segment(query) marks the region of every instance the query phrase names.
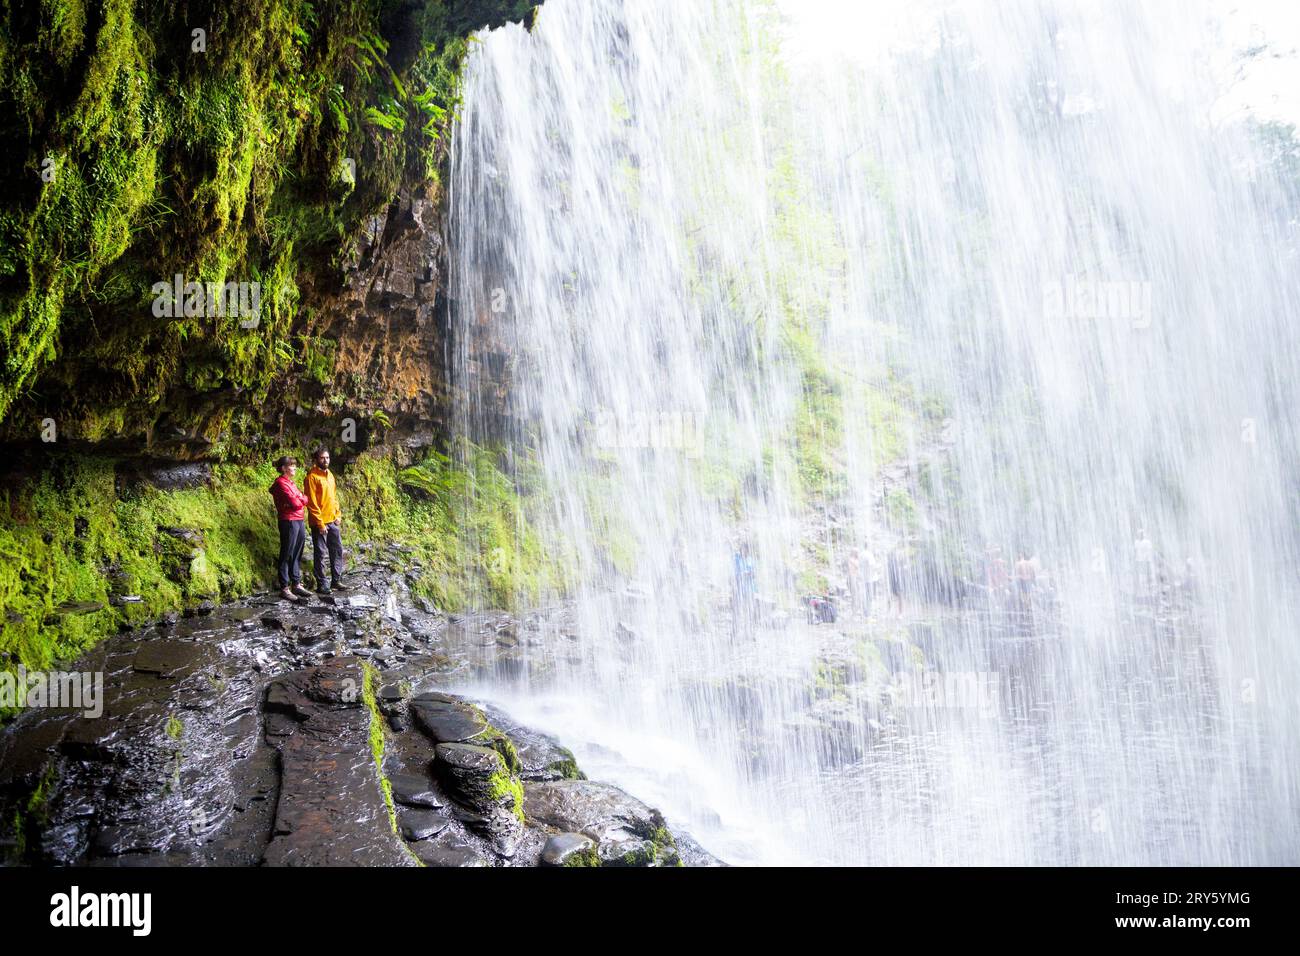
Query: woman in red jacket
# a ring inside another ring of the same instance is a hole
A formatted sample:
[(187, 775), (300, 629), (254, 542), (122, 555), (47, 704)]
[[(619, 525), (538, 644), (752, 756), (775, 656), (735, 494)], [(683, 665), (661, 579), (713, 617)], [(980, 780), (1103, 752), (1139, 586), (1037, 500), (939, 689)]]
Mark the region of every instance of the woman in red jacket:
[(274, 501), (278, 517), (280, 544), (278, 575), (281, 596), (288, 600), (296, 601), (301, 597), (310, 597), (311, 592), (301, 584), (301, 574), (300, 563), (305, 544), (304, 513), (307, 498), (294, 482), (297, 462), (293, 457), (285, 456), (274, 462), (280, 474), (269, 489)]

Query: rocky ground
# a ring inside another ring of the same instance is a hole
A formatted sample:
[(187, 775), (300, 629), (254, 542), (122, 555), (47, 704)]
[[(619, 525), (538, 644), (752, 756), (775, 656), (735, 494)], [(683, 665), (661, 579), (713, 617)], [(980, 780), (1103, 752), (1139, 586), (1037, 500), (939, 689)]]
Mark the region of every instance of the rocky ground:
[(452, 617), (410, 597), (401, 553), (373, 553), (349, 575), (350, 590), (294, 604), (268, 593), (223, 606), (205, 606), (108, 639), (66, 670), (103, 673), (103, 714), (93, 718), (72, 710), (30, 709), (0, 731), (0, 859), (22, 864), (91, 865), (417, 865), (440, 866), (707, 865), (719, 863), (642, 801), (614, 786), (585, 779), (571, 752), (555, 740), (444, 689), (546, 663), (547, 647), (567, 641), (563, 626), (542, 612), (521, 621), (499, 613)]

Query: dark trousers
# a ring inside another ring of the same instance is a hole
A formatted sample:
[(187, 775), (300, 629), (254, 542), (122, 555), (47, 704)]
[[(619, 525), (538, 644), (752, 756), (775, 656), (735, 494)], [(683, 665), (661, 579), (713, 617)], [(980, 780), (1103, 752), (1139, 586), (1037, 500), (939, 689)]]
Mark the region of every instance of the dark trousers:
[(303, 520), (291, 520), (279, 519), (279, 530), (280, 548), (278, 564), (279, 585), (282, 589), (301, 582), (301, 571), (300, 564), (306, 540)]
[(313, 528), (313, 564), (315, 576), (318, 587), (323, 587), (327, 579), (325, 573), (325, 557), (328, 552), (331, 579), (338, 580), (343, 572), (343, 551), (338, 521), (331, 523), (320, 529)]

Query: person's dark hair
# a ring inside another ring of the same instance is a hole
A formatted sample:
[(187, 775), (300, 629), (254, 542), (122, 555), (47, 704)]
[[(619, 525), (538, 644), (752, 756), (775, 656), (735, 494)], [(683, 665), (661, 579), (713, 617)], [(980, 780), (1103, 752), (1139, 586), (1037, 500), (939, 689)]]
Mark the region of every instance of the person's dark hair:
[(312, 460), (315, 461), (323, 454), (327, 454), (330, 450), (323, 446), (319, 446), (312, 452)]
[(297, 465), (298, 463), (297, 459), (292, 456), (283, 456), (274, 462), (274, 465), (278, 470), (287, 465)]

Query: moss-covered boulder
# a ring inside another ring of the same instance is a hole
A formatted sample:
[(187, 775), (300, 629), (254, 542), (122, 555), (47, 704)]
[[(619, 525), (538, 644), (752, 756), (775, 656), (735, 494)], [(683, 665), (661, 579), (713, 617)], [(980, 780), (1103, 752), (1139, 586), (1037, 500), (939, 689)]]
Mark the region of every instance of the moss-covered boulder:
[(444, 743), (437, 746), (434, 767), (435, 776), (460, 807), (458, 816), (472, 829), (490, 841), (497, 852), (506, 857), (512, 856), (522, 836), (524, 823), (524, 795), (521, 781), (510, 771), (498, 750), (469, 744)]
[(527, 790), (525, 806), (530, 823), (549, 828), (559, 833), (582, 834), (594, 841), (598, 859), (603, 866), (680, 866), (676, 842), (661, 813), (612, 785), (584, 780), (558, 780), (531, 784)]

